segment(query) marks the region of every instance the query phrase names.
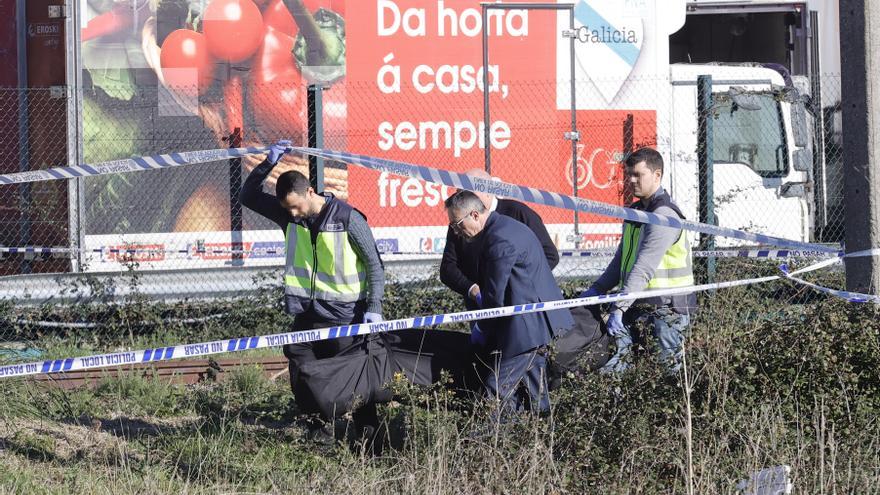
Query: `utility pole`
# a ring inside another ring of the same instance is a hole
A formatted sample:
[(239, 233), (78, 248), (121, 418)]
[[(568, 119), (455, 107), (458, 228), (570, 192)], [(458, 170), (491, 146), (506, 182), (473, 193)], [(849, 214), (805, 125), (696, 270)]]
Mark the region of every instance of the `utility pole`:
[[(869, 75), (880, 69), (880, 4), (875, 0), (839, 0), (841, 53), (846, 55), (846, 61), (842, 66), (843, 166), (845, 194), (845, 235), (846, 251), (851, 252), (880, 247), (880, 77)], [(880, 256), (845, 258), (847, 289), (877, 294), (880, 289)]]

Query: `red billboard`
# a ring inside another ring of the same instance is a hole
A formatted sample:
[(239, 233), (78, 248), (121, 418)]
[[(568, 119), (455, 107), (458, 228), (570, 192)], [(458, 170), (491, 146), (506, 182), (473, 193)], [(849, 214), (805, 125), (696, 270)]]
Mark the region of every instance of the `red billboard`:
[[(485, 167), (486, 148), (491, 149), (491, 173), (502, 180), (548, 190), (613, 203), (621, 202), (619, 159), (628, 144), (656, 142), (656, 116), (653, 110), (628, 110), (625, 105), (579, 105), (576, 114), (580, 139), (575, 145), (564, 136), (572, 129), (572, 112), (560, 95), (569, 94), (572, 75), (559, 74), (571, 61), (560, 43), (561, 13), (551, 10), (489, 9), (489, 63), (483, 68), (481, 3), (476, 0), (378, 0), (372, 3), (312, 0), (212, 0), (200, 2), (133, 0), (108, 3), (88, 2), (82, 39), (84, 68), (95, 90), (87, 92), (84, 147), (87, 160), (99, 161), (139, 154), (228, 146), (224, 139), (236, 127), (243, 127), (244, 145), (267, 144), (284, 137), (305, 145), (305, 97), (310, 81), (324, 84), (325, 147), (456, 171)], [(227, 171), (213, 164), (94, 181), (89, 191), (91, 234), (230, 230)], [(443, 226), (446, 221), (441, 202), (452, 192), (446, 187), (331, 162), (325, 174), (327, 189), (362, 209), (374, 227)], [(537, 208), (547, 223), (571, 224), (573, 213), (549, 208)], [(307, 170), (305, 157), (286, 157), (274, 174), (287, 169)], [(272, 225), (246, 211), (245, 229), (272, 229)], [(488, 74), (490, 122), (484, 126), (483, 70)], [(260, 161), (254, 158), (244, 164), (249, 169)], [(591, 224), (609, 220), (590, 216)], [(148, 208), (132, 206), (149, 199)], [(89, 130), (110, 129), (110, 135)]]

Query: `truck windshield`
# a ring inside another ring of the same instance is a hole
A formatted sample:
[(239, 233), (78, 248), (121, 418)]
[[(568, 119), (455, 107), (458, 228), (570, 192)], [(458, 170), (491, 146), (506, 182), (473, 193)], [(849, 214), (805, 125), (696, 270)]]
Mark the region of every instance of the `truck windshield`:
[(715, 93), (714, 97), (715, 119), (714, 127), (713, 158), (715, 163), (741, 163), (747, 165), (762, 177), (773, 178), (784, 177), (788, 172), (788, 153), (780, 104), (771, 93), (749, 93), (748, 105), (739, 105), (726, 93)]

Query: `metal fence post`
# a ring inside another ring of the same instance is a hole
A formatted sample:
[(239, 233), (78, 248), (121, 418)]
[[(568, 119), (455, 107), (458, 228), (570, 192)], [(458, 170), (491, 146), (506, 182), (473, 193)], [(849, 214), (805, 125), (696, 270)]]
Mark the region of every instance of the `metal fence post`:
[[(19, 82), (18, 103), (18, 113), (19, 161), (18, 172), (29, 171), (30, 156), (29, 137), (29, 95), (27, 75), (27, 49), (26, 4), (25, 0), (18, 0), (16, 5), (17, 19), (18, 77)], [(18, 209), (21, 220), (19, 226), (17, 244), (21, 246), (30, 246), (30, 183), (25, 183), (18, 186)], [(26, 257), (21, 256), (19, 273), (28, 274), (32, 272), (32, 263)], [(16, 245), (15, 240), (8, 244)]]
[(482, 77), (483, 87), (483, 101), (484, 139), (486, 144), (484, 150), (485, 171), (491, 175), (491, 127), (489, 97), (489, 77), (488, 72), (485, 68), (489, 67), (488, 62), (489, 58), (488, 45), (488, 12), (489, 6), (483, 2), (481, 5), (481, 21), (482, 49), (483, 73)]
[[(323, 106), (323, 89), (322, 85), (312, 84), (308, 86), (308, 146), (312, 148), (324, 148)], [(309, 175), (311, 186), (315, 192), (320, 193), (324, 192), (324, 158), (309, 155)]]
[[(241, 158), (234, 158), (229, 160), (229, 189), (230, 211), (230, 227), (232, 239), (231, 247), (232, 249), (232, 265), (241, 265), (244, 257), (242, 251), (244, 247), (242, 233), (243, 229), (242, 208), (240, 198), (242, 183), (242, 179)], [(239, 148), (242, 144), (242, 129), (239, 127), (235, 127), (232, 133), (228, 138), (230, 148)]]
[[(697, 79), (698, 142), (697, 150), (698, 160), (699, 208), (699, 222), (715, 225), (717, 223), (714, 210), (714, 180), (712, 152), (714, 135), (713, 122), (711, 110), (713, 104), (712, 89), (712, 75), (701, 75)], [(711, 283), (715, 280), (716, 262), (715, 257), (706, 257), (700, 263), (706, 283)], [(707, 234), (700, 234), (699, 249), (704, 250), (713, 250), (715, 246), (714, 237)]]
[[(571, 146), (573, 196), (577, 199), (578, 193), (578, 150), (577, 145), (580, 139), (579, 133), (577, 127), (577, 106), (576, 101), (575, 60), (576, 56), (575, 49), (575, 44), (576, 36), (569, 35), (569, 54), (570, 88)], [(582, 239), (580, 229), (580, 224), (579, 211), (575, 209), (573, 219), (574, 225), (575, 249), (581, 249)], [(569, 14), (569, 29), (572, 34), (575, 33), (575, 19), (574, 8), (572, 5)]]
[[(623, 154), (621, 168), (621, 172), (623, 172), (623, 165), (631, 154), (635, 151), (634, 132), (635, 134), (634, 119), (634, 114), (628, 113), (623, 123)], [(627, 187), (622, 188), (623, 205), (630, 205), (634, 200), (631, 188)], [(625, 179), (622, 183), (626, 183)]]

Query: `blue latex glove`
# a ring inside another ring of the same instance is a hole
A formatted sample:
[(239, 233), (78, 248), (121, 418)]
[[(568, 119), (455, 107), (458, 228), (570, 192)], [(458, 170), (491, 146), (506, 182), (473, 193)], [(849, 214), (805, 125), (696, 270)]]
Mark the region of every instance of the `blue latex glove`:
[(364, 323), (371, 323), (382, 322), (383, 318), (381, 314), (369, 312), (365, 312), (367, 313), (364, 313)]
[(619, 310), (613, 310), (611, 313), (607, 322), (607, 330), (609, 334), (614, 337), (621, 337), (627, 335), (628, 331), (623, 324), (622, 320), (623, 312)]
[(471, 329), (470, 340), (472, 345), (480, 347), (486, 347), (486, 338), (484, 333), (480, 329), (477, 322), (471, 322)]
[(599, 289), (594, 286), (582, 292), (579, 297), (582, 298), (592, 297), (600, 295), (602, 295), (602, 293)]
[(272, 164), (275, 165), (281, 157), (283, 155), (291, 149), (291, 140), (281, 140), (271, 146), (267, 154), (267, 161)]
[(476, 295), (475, 301), (478, 308), (482, 308), (482, 297), (480, 292), (479, 291)]

